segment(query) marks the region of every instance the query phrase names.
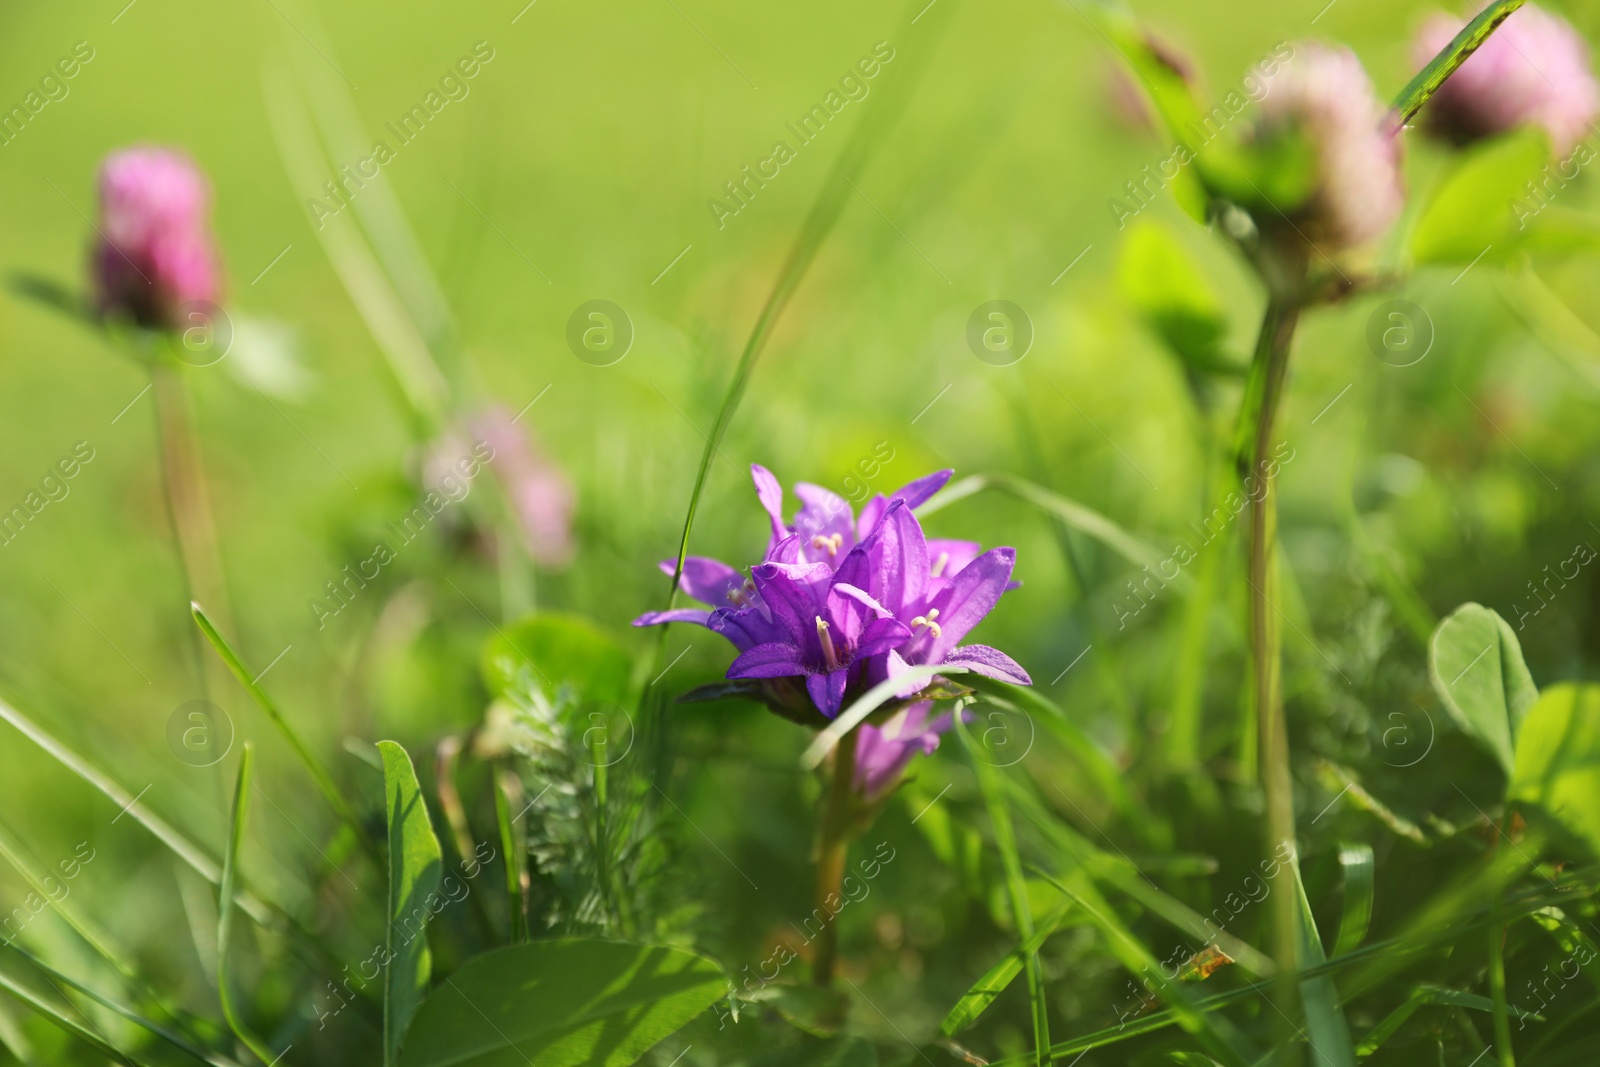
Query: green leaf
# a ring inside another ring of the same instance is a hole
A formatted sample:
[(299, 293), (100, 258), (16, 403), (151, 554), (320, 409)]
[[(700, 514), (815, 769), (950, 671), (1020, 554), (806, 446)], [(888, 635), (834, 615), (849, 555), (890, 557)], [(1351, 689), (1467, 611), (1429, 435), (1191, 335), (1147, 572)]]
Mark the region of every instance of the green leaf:
[(470, 959), (421, 1006), (407, 1039), (402, 1067), (509, 1067), (535, 1062), (540, 1067), (626, 1067), (723, 996), (728, 988), (721, 968), (706, 958), (676, 949), (593, 939), (557, 939), (506, 947)]
[[(969, 757), (991, 820), (996, 846), (1001, 858), (1013, 922), (1024, 944), (1034, 941), (1033, 910), (1027, 893), (1010, 812), (996, 777), (995, 769), (978, 754), (963, 718), (962, 707), (959, 703), (952, 716), (955, 729)], [(1035, 1062), (1041, 1067), (1047, 1067), (1050, 1061), (1048, 1006), (1043, 987), (1043, 978), (1037, 955), (1037, 946), (1022, 954), (1032, 1012)]]
[(1518, 738), (1514, 772), (1507, 790), (1507, 800), (1532, 805), (1600, 856), (1600, 685), (1565, 683), (1548, 688), (1528, 712)]
[(365, 843), (364, 828), (326, 769), (260, 686), (227, 640), (223, 637), (198, 603), (191, 602), (191, 613), (198, 627), (233, 675), (288, 743), (333, 808)]
[(1364, 940), (1370, 924), (1374, 897), (1374, 855), (1370, 845), (1363, 844), (1341, 844), (1339, 859), (1343, 873), (1343, 910), (1335, 940), (1334, 957), (1342, 956), (1356, 949)]
[(628, 698), (631, 660), (621, 646), (582, 616), (542, 612), (501, 628), (486, 643), (482, 658), (482, 674), (490, 692), (501, 697), (531, 679), (553, 698), (562, 686), (570, 687), (580, 700), (625, 704)]
[(1493, 610), (1468, 602), (1444, 619), (1434, 633), (1429, 650), (1430, 675), (1435, 691), (1461, 729), (1489, 749), (1510, 776), (1513, 768), (1513, 744), (1523, 717), (1539, 696), (1523, 659), (1518, 640), (1508, 624)]
[[(1315, 1053), (1314, 1060), (1329, 1067), (1355, 1067), (1355, 1054), (1348, 1024), (1345, 1018), (1338, 988), (1330, 974), (1300, 979), (1300, 987), (1308, 1030), (1308, 1042)], [(1300, 875), (1298, 862), (1288, 863), (1299, 904), (1302, 961), (1304, 966), (1316, 966), (1326, 962), (1322, 944)]]
[[(1494, 1002), (1481, 996), (1438, 987), (1424, 985), (1415, 990), (1411, 996), (1369, 1032), (1357, 1048), (1356, 1055), (1362, 1058), (1369, 1056), (1395, 1033), (1403, 1023), (1420, 1008), (1426, 1005), (1439, 1005), (1489, 1012), (1494, 1011)], [(1529, 1013), (1528, 1018), (1536, 1019), (1540, 1018)]]
[(227, 848), (219, 887), (217, 949), (217, 978), (219, 999), (224, 1017), (230, 1029), (264, 1063), (273, 1063), (277, 1057), (260, 1039), (247, 1029), (239, 1017), (231, 987), (229, 960), (234, 902), (234, 887), (238, 874), (240, 851), (245, 833), (252, 780), (253, 743), (245, 742), (242, 748), (231, 812)]
[(1025, 961), (1038, 952), (1043, 943), (1055, 930), (1071, 908), (1061, 908), (1044, 920), (1034, 934), (1008, 953), (984, 974), (950, 1010), (940, 1027), (940, 1036), (950, 1038), (970, 1027), (1023, 970)]
[(1515, 203), (1526, 196), (1525, 185), (1538, 174), (1550, 157), (1549, 140), (1541, 130), (1529, 128), (1497, 138), (1466, 152), (1456, 169), (1442, 182), (1422, 212), (1411, 235), (1411, 254), (1417, 263), (1469, 263), (1489, 251), (1491, 259), (1501, 259), (1513, 252), (1528, 230), (1520, 228)]
[(1118, 267), (1118, 284), (1124, 298), (1190, 370), (1198, 373), (1237, 370), (1219, 348), (1227, 330), (1227, 319), (1216, 296), (1184, 244), (1166, 223), (1144, 217), (1131, 225), (1124, 239)]
[(1404, 88), (1396, 98), (1394, 106), (1399, 124), (1407, 123), (1456, 69), (1480, 47), (1500, 24), (1523, 4), (1526, 0), (1495, 0), (1467, 24)]
[(378, 742), (384, 766), (389, 862), (386, 958), (384, 1000), (384, 1064), (388, 1067), (395, 1063), (408, 1027), (428, 989), (431, 966), (425, 927), (437, 902), (441, 873), (441, 851), (410, 759), (404, 748), (394, 741)]

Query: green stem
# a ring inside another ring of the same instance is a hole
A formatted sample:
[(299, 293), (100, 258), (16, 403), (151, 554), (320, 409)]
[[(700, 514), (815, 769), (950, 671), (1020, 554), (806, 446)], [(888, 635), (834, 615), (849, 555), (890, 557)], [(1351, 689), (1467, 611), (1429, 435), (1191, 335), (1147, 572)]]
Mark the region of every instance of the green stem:
[[(841, 889), (853, 821), (855, 761), (858, 731), (852, 730), (841, 738), (833, 753), (833, 766), (829, 789), (824, 801), (820, 830), (815, 892), (816, 907), (827, 917), (832, 913), (826, 902), (830, 896), (837, 899)], [(837, 962), (837, 925), (828, 917), (819, 934), (812, 975), (817, 986), (831, 986)]]
[[(1256, 416), (1246, 485), (1256, 485), (1250, 533), (1249, 566), (1249, 610), (1254, 699), (1259, 731), (1259, 757), (1267, 810), (1268, 854), (1273, 854), (1284, 843), (1294, 846), (1295, 834), (1289, 750), (1280, 679), (1281, 633), (1274, 596), (1276, 589), (1276, 509), (1275, 478), (1268, 476), (1274, 424), (1285, 381), (1292, 338), (1300, 313), (1298, 285), (1303, 269), (1293, 275), (1294, 282), (1269, 297), (1255, 358), (1261, 374), (1260, 406)], [(1270, 906), (1272, 953), (1279, 977), (1277, 988), (1278, 1007), (1287, 1020), (1294, 1018), (1294, 975), (1298, 968), (1298, 931), (1293, 870), (1280, 868), (1273, 881)]]
[[(1503, 898), (1502, 883), (1496, 883), (1491, 904), (1492, 918), (1488, 929), (1489, 973), (1494, 1009), (1495, 1042), (1501, 1067), (1516, 1067), (1509, 1022), (1509, 1012), (1506, 984), (1504, 945), (1507, 925), (1503, 912)], [(1504, 819), (1495, 843), (1497, 852), (1500, 839), (1506, 836), (1505, 824), (1510, 822), (1508, 814)]]

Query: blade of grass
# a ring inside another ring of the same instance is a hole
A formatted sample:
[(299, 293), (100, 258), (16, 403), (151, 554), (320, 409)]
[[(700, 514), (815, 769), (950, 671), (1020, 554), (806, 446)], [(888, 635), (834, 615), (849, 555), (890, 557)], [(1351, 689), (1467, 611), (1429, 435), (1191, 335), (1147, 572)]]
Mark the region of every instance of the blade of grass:
[(383, 1067), (395, 1067), (410, 1022), (429, 989), (432, 961), (427, 938), (427, 926), (437, 899), (442, 873), (442, 853), (409, 755), (401, 744), (386, 739), (377, 744), (383, 759), (388, 858), (383, 1024)]
[[(1299, 987), (1309, 1033), (1307, 1040), (1316, 1055), (1316, 1061), (1329, 1067), (1355, 1067), (1353, 1044), (1340, 1000), (1338, 988), (1331, 974), (1301, 979)], [(1326, 962), (1322, 944), (1296, 862), (1291, 861), (1292, 884), (1298, 900), (1301, 938), (1300, 958), (1312, 966)]]
[(233, 675), (288, 743), (337, 814), (350, 826), (372, 855), (377, 854), (362, 825), (329, 773), (245, 667), (237, 654), (211, 621), (200, 604), (192, 602), (191, 611), (196, 624)]
[(1495, 0), (1470, 21), (1455, 37), (1418, 72), (1396, 97), (1393, 106), (1400, 125), (1409, 122), (1452, 73), (1480, 47), (1503, 21), (1524, 4), (1525, 0)]
[(1339, 859), (1343, 873), (1343, 909), (1333, 951), (1334, 956), (1345, 955), (1359, 946), (1367, 934), (1372, 914), (1374, 897), (1374, 854), (1369, 844), (1341, 844)]
[[(993, 489), (1021, 499), (1069, 527), (1096, 539), (1137, 566), (1155, 566), (1163, 560), (1162, 555), (1109, 518), (1069, 498), (1026, 480), (1003, 472), (992, 472), (967, 477), (951, 483), (916, 510), (920, 520), (954, 503), (986, 489)], [(1184, 582), (1171, 582), (1176, 588), (1187, 588)]]
[[(210, 883), (219, 884), (222, 872), (217, 864), (194, 844), (159, 817), (135, 803), (137, 798), (97, 768), (90, 764), (4, 701), (0, 699), (0, 716), (21, 732), (46, 752), (104, 795), (141, 824), (174, 853)], [(247, 890), (241, 889), (238, 895), (240, 907), (261, 925), (272, 925), (273, 910)]]
[(1096, 879), (1114, 887), (1179, 931), (1202, 942), (1212, 943), (1224, 951), (1244, 970), (1258, 976), (1273, 975), (1274, 968), (1269, 956), (1226, 931), (1210, 929), (1206, 920), (1186, 905), (1159, 889), (1126, 857), (1104, 852), (1053, 815), (1025, 785), (1012, 782), (1008, 786), (1019, 813), (1056, 848)]
[(4, 969), (0, 967), (0, 989), (9, 993), (25, 1005), (60, 1029), (86, 1043), (103, 1055), (119, 1063), (133, 1067), (150, 1067), (146, 1063), (122, 1051), (97, 1032), (74, 1019), (63, 1009), (51, 1003), (47, 999), (17, 980)]
[(927, 666), (919, 665), (911, 667), (904, 672), (874, 686), (843, 711), (823, 730), (817, 736), (801, 757), (801, 766), (806, 770), (814, 770), (835, 747), (844, 736), (910, 684), (938, 676), (956, 677), (968, 673), (965, 668), (937, 665)]
[(1063, 907), (1050, 915), (1042, 922), (1033, 935), (1003, 957), (969, 988), (968, 992), (954, 1005), (941, 1024), (940, 1035), (950, 1039), (973, 1025), (1024, 968), (1025, 961), (1036, 954), (1044, 942), (1056, 929), (1071, 909)]
[(508, 782), (517, 782), (517, 788), (520, 793), (520, 782), (508, 771), (496, 771), (493, 780), (494, 805), (505, 867), (508, 910), (510, 914), (511, 941), (515, 943), (527, 940), (527, 904), (522, 883), (522, 872), (516, 858), (519, 854), (517, 837), (508, 797)]
[[(1476, 995), (1432, 986), (1421, 986), (1414, 991), (1411, 996), (1372, 1029), (1356, 1049), (1356, 1055), (1361, 1058), (1369, 1057), (1386, 1041), (1420, 1008), (1426, 1005), (1437, 1004), (1488, 1012), (1492, 1012), (1494, 1008), (1492, 1000)], [(1539, 1018), (1530, 1014), (1529, 1018)]]
[[(979, 756), (963, 718), (963, 709), (959, 703), (951, 718), (975, 774), (989, 814), (1006, 881), (1006, 886), (1014, 923), (1024, 944), (1033, 940), (1035, 935), (1032, 912), (1009, 811), (994, 778), (994, 769)], [(1047, 1005), (1036, 945), (1033, 950), (1022, 953), (1032, 1013), (1035, 1062), (1040, 1067), (1049, 1064), (1050, 1041)]]
[[(904, 107), (955, 4), (949, 2), (932, 8), (918, 34), (923, 46), (906, 50), (910, 55), (906, 68), (880, 90), (882, 95), (852, 132), (814, 200), (747, 339), (701, 456), (688, 506), (665, 608), (670, 610), (676, 601), (692, 529), (711, 464), (743, 396), (758, 360), (782, 314), (840, 215), (868, 161), (887, 141), (890, 129)], [(661, 626), (651, 676), (660, 665), (669, 628)], [(911, 6), (923, 8), (919, 0)]]
[(275, 1063), (277, 1057), (241, 1023), (235, 1005), (229, 977), (228, 953), (230, 948), (235, 879), (238, 873), (239, 857), (246, 826), (253, 767), (253, 743), (246, 741), (243, 745), (232, 806), (229, 833), (218, 897), (217, 970), (218, 993), (224, 1017), (232, 1031), (249, 1050), (265, 1064)]
[(1101, 931), (1113, 953), (1135, 980), (1148, 979), (1162, 998), (1169, 1004), (1179, 1025), (1202, 1045), (1210, 1055), (1233, 1067), (1250, 1067), (1260, 1056), (1225, 1016), (1201, 1008), (1181, 983), (1168, 979), (1155, 954), (1127, 928), (1086, 880), (1081, 880), (1075, 888), (1069, 887), (1046, 871), (1038, 870), (1041, 876), (1081, 908)]
[(5, 947), (17, 954), (42, 973), (54, 984), (67, 986), (194, 1057), (215, 1067), (238, 1067), (236, 1061), (201, 1048), (183, 1037), (57, 970), (29, 952), (7, 942)]

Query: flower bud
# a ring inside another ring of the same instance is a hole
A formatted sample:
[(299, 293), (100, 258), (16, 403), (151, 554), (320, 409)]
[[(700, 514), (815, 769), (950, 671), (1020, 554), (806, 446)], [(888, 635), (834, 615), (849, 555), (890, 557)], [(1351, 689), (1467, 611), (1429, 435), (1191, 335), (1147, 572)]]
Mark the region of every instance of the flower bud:
[(1251, 139), (1272, 158), (1276, 147), (1286, 147), (1308, 174), (1299, 200), (1293, 204), (1276, 202), (1256, 216), (1259, 225), (1271, 228), (1282, 211), (1308, 239), (1338, 246), (1356, 246), (1380, 234), (1398, 218), (1404, 202), (1397, 133), (1358, 58), (1348, 49), (1312, 44), (1296, 49), (1295, 57), (1266, 78), (1259, 119)]
[(185, 155), (164, 149), (140, 146), (114, 153), (104, 161), (99, 175), (100, 223), (91, 265), (98, 309), (103, 316), (129, 319), (141, 326), (172, 329), (180, 327), (180, 307), (191, 301), (215, 302), (219, 292), (219, 277), (209, 221), (210, 189), (202, 173)]
[[(1529, 124), (1545, 129), (1557, 154), (1566, 154), (1588, 129), (1600, 108), (1600, 90), (1590, 69), (1587, 45), (1568, 22), (1530, 3), (1515, 12), (1448, 78), (1426, 105), (1425, 115), (1431, 129), (1461, 144)], [(1418, 32), (1412, 55), (1419, 68), (1441, 51), (1465, 24), (1459, 18), (1440, 12), (1428, 17)]]

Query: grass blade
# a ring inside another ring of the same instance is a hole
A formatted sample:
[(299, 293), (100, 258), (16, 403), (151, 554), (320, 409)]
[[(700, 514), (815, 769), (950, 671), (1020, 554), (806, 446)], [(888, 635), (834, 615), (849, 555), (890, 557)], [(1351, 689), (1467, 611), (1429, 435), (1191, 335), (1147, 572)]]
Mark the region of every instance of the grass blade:
[[(780, 317), (840, 215), (870, 157), (886, 142), (891, 128), (906, 103), (938, 36), (929, 29), (946, 24), (952, 4), (945, 4), (932, 11), (921, 35), (927, 44), (913, 55), (902, 75), (884, 86), (877, 104), (867, 107), (867, 114), (855, 128), (818, 193), (783, 264), (745, 344), (701, 456), (686, 515), (665, 608), (670, 609), (676, 601), (694, 521), (713, 458), (735, 414), (759, 358)], [(655, 655), (658, 667), (670, 627), (661, 627)]]
[(1031, 937), (1009, 952), (978, 980), (952, 1008), (940, 1026), (940, 1035), (945, 1038), (952, 1038), (972, 1025), (1024, 968), (1025, 961), (1036, 954), (1044, 942), (1055, 930), (1071, 909), (1063, 908), (1046, 918)]
[(1342, 956), (1356, 949), (1365, 938), (1370, 924), (1374, 898), (1374, 856), (1371, 847), (1365, 844), (1343, 844), (1339, 855), (1344, 881), (1343, 910), (1335, 941), (1333, 956)]
[(1429, 986), (1422, 986), (1415, 990), (1412, 995), (1371, 1030), (1356, 1049), (1356, 1055), (1361, 1058), (1369, 1056), (1394, 1034), (1419, 1008), (1431, 1004), (1440, 1004), (1489, 1012), (1493, 1011), (1493, 1002), (1481, 996)]
[(903, 673), (874, 686), (838, 715), (825, 729), (821, 731), (802, 755), (801, 764), (805, 770), (814, 770), (839, 742), (848, 733), (880, 707), (887, 703), (908, 685), (914, 682), (940, 676), (952, 677), (968, 673), (966, 669), (941, 665), (911, 667)]
[[(220, 884), (222, 871), (214, 861), (190, 841), (158, 816), (135, 804), (136, 797), (94, 766), (90, 764), (4, 701), (0, 699), (0, 716), (49, 754), (128, 813), (201, 876), (213, 884)], [(263, 925), (271, 925), (273, 918), (271, 909), (247, 890), (239, 889), (238, 904), (254, 920)]]
[[(994, 777), (994, 769), (979, 756), (963, 719), (962, 709), (959, 705), (952, 717), (955, 728), (969, 757), (991, 819), (997, 848), (1000, 853), (1014, 923), (1025, 946), (1035, 938), (1032, 912), (1009, 811)], [(1032, 950), (1022, 952), (1032, 1012), (1035, 1060), (1039, 1067), (1045, 1067), (1050, 1061), (1048, 1010), (1035, 944)]]
[(145, 1063), (120, 1050), (95, 1030), (85, 1026), (73, 1018), (67, 1012), (19, 981), (4, 968), (0, 968), (0, 988), (7, 992), (60, 1029), (83, 1041), (108, 1058), (131, 1067), (149, 1067)]
[(383, 759), (389, 860), (386, 955), (383, 1026), (385, 1067), (393, 1067), (413, 1015), (428, 992), (432, 961), (426, 937), (426, 925), (440, 898), (438, 894), (442, 871), (442, 853), (409, 755), (400, 744), (388, 740), (377, 743)]
[(223, 637), (198, 603), (191, 603), (191, 610), (196, 623), (230, 671), (289, 744), (336, 812), (350, 826), (365, 845), (372, 847), (364, 829), (329, 773), (283, 716), (265, 692), (252, 677), (232, 647)]
[(1480, 47), (1503, 21), (1524, 4), (1525, 0), (1495, 0), (1467, 24), (1398, 94), (1393, 105), (1400, 124), (1408, 123), (1454, 71)]
[(230, 1028), (245, 1046), (264, 1063), (274, 1063), (277, 1057), (240, 1022), (229, 982), (228, 953), (230, 948), (235, 879), (238, 873), (239, 857), (246, 826), (253, 767), (253, 744), (247, 741), (243, 745), (230, 818), (229, 833), (218, 899), (217, 970), (218, 992), (223, 1014)]
[[(1355, 1056), (1338, 989), (1331, 975), (1321, 975), (1300, 980), (1301, 996), (1309, 1032), (1308, 1040), (1317, 1061), (1330, 1067), (1355, 1067)], [(1322, 944), (1300, 875), (1298, 863), (1292, 860), (1288, 864), (1299, 906), (1301, 939), (1300, 958), (1311, 966), (1326, 962)]]
[(527, 902), (523, 883), (523, 866), (517, 862), (519, 851), (513, 816), (510, 811), (508, 793), (513, 787), (520, 796), (520, 781), (511, 773), (497, 771), (493, 776), (494, 805), (505, 866), (507, 902), (509, 912), (512, 942), (527, 941)]
[[(995, 472), (970, 476), (950, 484), (916, 510), (919, 520), (949, 505), (985, 489), (995, 489), (1027, 502), (1070, 527), (1098, 540), (1137, 566), (1156, 566), (1164, 557), (1157, 550), (1141, 541), (1111, 519), (1075, 501), (1029, 481), (1008, 474)], [(1179, 589), (1187, 587), (1183, 581), (1171, 581)]]

